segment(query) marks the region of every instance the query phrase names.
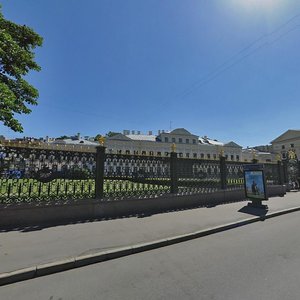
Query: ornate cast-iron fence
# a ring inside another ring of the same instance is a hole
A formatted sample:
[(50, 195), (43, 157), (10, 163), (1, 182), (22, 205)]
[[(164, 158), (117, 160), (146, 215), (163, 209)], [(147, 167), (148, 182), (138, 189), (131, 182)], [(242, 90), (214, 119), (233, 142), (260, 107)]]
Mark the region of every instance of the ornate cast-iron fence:
[(166, 157), (140, 156), (134, 155), (106, 154), (104, 164), (104, 185), (103, 196), (106, 198), (119, 198), (136, 196), (141, 197), (149, 197), (155, 195), (162, 195), (170, 192), (170, 159)]
[(282, 167), (281, 163), (277, 164), (266, 163), (265, 165), (264, 163), (264, 171), (267, 185), (276, 185), (281, 184), (283, 183), (282, 172)]
[(232, 190), (236, 189), (240, 189), (244, 187), (243, 167), (244, 164), (245, 166), (245, 163), (239, 162), (226, 162), (226, 185), (227, 189), (231, 189)]
[(95, 153), (53, 149), (46, 149), (12, 146), (2, 146), (0, 149), (0, 201), (5, 203), (14, 202), (22, 202), (39, 201), (55, 199), (70, 199), (93, 198), (95, 189), (95, 180), (94, 180), (96, 168), (95, 159)]
[(182, 158), (178, 158), (176, 163), (178, 192), (180, 194), (203, 193), (207, 193), (215, 191), (221, 188), (220, 171), (220, 165), (219, 161), (213, 160), (186, 159)]
[(300, 189), (300, 160), (299, 160), (294, 152), (290, 150), (288, 154), (288, 155), (287, 159), (283, 161), (284, 169), (283, 177), (285, 182), (288, 184), (288, 188), (291, 189)]
[[(96, 148), (53, 146), (42, 147), (31, 145), (1, 145), (0, 150), (0, 203), (35, 202), (43, 201), (93, 198), (102, 199), (119, 199), (131, 197), (139, 197), (144, 198), (166, 194), (185, 194), (208, 193), (222, 189), (236, 189), (243, 188), (244, 181), (243, 176), (243, 168), (244, 162), (227, 162), (223, 156), (216, 160), (188, 159), (178, 158), (177, 153), (172, 152), (170, 157), (160, 157), (137, 155), (105, 154), (105, 147), (100, 146)], [(265, 171), (267, 184), (282, 184), (284, 180), (284, 172), (281, 162), (277, 164), (265, 164)]]

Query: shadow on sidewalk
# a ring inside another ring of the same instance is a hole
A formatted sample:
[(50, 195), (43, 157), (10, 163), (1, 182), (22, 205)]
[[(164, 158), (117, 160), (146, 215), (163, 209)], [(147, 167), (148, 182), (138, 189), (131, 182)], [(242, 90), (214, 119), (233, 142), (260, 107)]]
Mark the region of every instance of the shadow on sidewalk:
[(251, 207), (247, 205), (245, 206), (238, 211), (239, 212), (252, 215), (261, 217), (265, 217), (268, 211), (268, 209), (257, 208)]
[(135, 213), (128, 215), (124, 215), (114, 216), (102, 218), (97, 218), (75, 219), (69, 219), (62, 221), (53, 221), (50, 223), (46, 223), (27, 225), (23, 225), (0, 228), (0, 233), (15, 231), (26, 233), (36, 231), (40, 231), (44, 229), (61, 226), (66, 226), (71, 225), (88, 223), (97, 222), (101, 222), (120, 219), (129, 218), (146, 218), (150, 217), (154, 215), (161, 214), (171, 213), (189, 210), (193, 209), (206, 208), (213, 208), (222, 205), (230, 204), (244, 201), (246, 200), (241, 200), (239, 201), (235, 201), (215, 204), (213, 203), (208, 203), (200, 205), (196, 205), (173, 209), (163, 210), (154, 210), (150, 212), (144, 213)]

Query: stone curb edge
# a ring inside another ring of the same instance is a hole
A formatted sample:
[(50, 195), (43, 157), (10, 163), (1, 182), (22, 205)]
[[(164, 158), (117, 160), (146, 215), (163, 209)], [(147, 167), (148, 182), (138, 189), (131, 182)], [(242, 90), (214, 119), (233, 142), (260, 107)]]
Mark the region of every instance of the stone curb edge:
[(101, 252), (69, 258), (49, 263), (39, 265), (10, 272), (0, 274), (0, 286), (6, 285), (35, 278), (60, 272), (89, 265), (114, 259), (134, 254), (159, 248), (198, 238), (224, 231), (267, 219), (294, 212), (300, 211), (300, 207), (295, 207), (271, 213), (264, 216), (259, 216), (246, 219), (239, 221), (226, 224), (190, 233), (145, 243), (142, 243), (134, 245)]

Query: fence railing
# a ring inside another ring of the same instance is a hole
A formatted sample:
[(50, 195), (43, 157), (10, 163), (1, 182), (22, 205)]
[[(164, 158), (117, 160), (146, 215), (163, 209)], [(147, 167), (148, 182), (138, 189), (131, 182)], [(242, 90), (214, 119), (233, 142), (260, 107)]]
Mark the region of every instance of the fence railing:
[[(243, 162), (227, 162), (224, 157), (214, 160), (179, 158), (175, 152), (171, 153), (170, 157), (160, 157), (137, 155), (107, 154), (104, 147), (100, 146), (88, 151), (69, 148), (65, 150), (61, 147), (57, 149), (50, 148), (46, 149), (20, 145), (8, 146), (0, 146), (0, 203), (35, 202), (57, 200), (81, 199), (92, 198), (109, 200), (136, 197), (146, 198), (168, 194), (185, 194), (208, 193), (222, 189), (242, 189), (244, 184), (243, 173)], [(276, 164), (265, 164), (265, 171), (267, 184), (282, 184), (284, 180), (284, 171), (282, 162)]]

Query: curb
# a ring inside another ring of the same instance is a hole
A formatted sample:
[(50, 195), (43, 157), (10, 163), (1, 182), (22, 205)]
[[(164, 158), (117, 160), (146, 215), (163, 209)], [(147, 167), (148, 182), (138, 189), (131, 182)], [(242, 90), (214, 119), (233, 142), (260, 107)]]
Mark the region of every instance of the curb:
[(112, 250), (98, 252), (93, 254), (83, 255), (49, 263), (39, 265), (10, 272), (0, 274), (0, 286), (6, 285), (35, 278), (52, 274), (97, 263), (106, 261), (122, 257), (155, 249), (183, 242), (202, 237), (239, 227), (267, 219), (294, 212), (300, 211), (300, 206), (295, 208), (286, 209), (268, 214), (264, 216), (259, 216), (245, 219), (241, 221), (234, 222), (182, 235), (175, 236), (167, 238), (120, 248)]

